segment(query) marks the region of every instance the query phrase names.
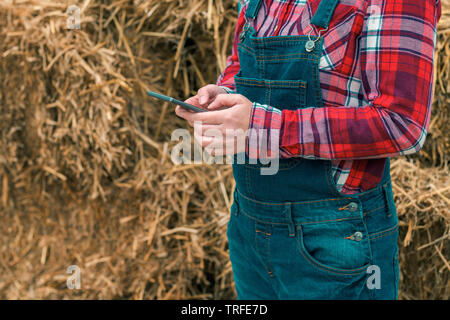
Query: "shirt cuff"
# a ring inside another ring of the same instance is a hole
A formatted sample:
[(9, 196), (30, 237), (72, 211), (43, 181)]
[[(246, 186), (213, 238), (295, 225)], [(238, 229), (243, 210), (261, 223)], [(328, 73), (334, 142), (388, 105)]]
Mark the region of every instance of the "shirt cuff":
[(249, 130), (246, 149), (248, 157), (252, 159), (278, 158), (284, 154), (280, 154), (280, 148), (282, 120), (282, 111), (271, 106), (254, 102), (250, 119)]

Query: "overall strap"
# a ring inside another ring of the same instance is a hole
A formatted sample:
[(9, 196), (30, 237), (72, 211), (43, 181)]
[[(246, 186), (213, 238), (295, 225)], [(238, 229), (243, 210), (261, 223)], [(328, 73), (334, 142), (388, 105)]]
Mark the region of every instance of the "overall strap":
[(340, 0), (321, 0), (319, 5), (312, 19), (311, 20), (311, 24), (314, 24), (315, 26), (327, 29), (332, 16), (337, 5), (339, 1)]
[(263, 0), (249, 0), (249, 2), (246, 11), (245, 16), (247, 20), (254, 20), (257, 16), (259, 10), (261, 6)]

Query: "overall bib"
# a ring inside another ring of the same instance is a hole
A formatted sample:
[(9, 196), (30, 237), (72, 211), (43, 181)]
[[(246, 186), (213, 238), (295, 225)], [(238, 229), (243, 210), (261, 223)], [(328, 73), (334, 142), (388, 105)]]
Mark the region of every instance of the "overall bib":
[[(230, 257), (238, 299), (396, 299), (398, 288), (398, 220), (392, 192), (388, 158), (381, 182), (374, 188), (358, 194), (346, 195), (339, 192), (331, 174), (331, 161), (300, 158), (280, 159), (278, 172), (273, 175), (261, 175), (262, 163), (252, 164), (246, 156), (244, 164), (233, 163), (233, 173), (236, 183), (233, 203), (227, 229)], [(311, 21), (320, 31), (318, 35), (257, 37), (254, 22), (263, 0), (250, 0), (246, 12), (246, 23), (238, 45), (238, 52), (241, 69), (235, 77), (236, 90), (253, 102), (270, 105), (282, 110), (312, 107), (323, 107), (319, 77), (319, 61), (322, 50), (322, 33), (326, 32), (338, 0), (322, 0)]]

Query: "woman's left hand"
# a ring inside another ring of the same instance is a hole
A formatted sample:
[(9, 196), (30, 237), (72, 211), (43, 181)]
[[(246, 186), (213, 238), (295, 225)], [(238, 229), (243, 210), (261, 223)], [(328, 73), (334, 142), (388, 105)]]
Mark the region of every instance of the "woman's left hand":
[(176, 109), (176, 114), (185, 119), (194, 127), (194, 136), (198, 143), (208, 151), (211, 155), (216, 156), (231, 155), (242, 152), (245, 152), (245, 148), (247, 133), (249, 126), (253, 103), (241, 94), (219, 94), (208, 107), (209, 112), (203, 112), (197, 113), (191, 112), (179, 106)]

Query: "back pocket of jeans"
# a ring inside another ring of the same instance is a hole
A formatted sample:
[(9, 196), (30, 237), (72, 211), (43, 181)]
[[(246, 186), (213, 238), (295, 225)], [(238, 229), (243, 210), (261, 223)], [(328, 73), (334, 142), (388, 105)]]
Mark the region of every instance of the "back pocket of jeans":
[(298, 226), (298, 241), (300, 253), (309, 263), (318, 269), (334, 274), (353, 275), (365, 273), (367, 268), (370, 264), (370, 257), (369, 240), (365, 231), (363, 222), (359, 219), (348, 219), (344, 220), (337, 220), (332, 222), (314, 223), (309, 223)]
[(306, 98), (307, 82), (303, 80), (277, 80), (261, 79), (242, 77), (239, 74), (234, 77), (235, 81), (237, 92), (247, 97), (250, 101), (269, 105), (276, 108), (294, 110), (306, 106)]

